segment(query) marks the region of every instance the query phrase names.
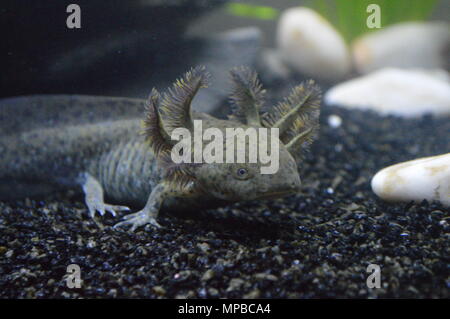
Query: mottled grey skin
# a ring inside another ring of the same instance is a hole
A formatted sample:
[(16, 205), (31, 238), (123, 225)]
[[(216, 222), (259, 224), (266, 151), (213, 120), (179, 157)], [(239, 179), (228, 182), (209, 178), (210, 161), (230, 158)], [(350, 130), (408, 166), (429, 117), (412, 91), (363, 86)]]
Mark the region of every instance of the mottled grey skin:
[[(128, 210), (127, 206), (105, 204), (104, 197), (114, 203), (145, 207), (136, 213), (128, 215), (114, 227), (129, 227), (133, 230), (148, 223), (158, 226), (156, 219), (160, 209), (169, 210), (200, 209), (219, 206), (238, 201), (284, 196), (299, 191), (300, 183), (296, 161), (289, 151), (297, 151), (296, 146), (306, 143), (313, 131), (304, 129), (317, 124), (317, 116), (305, 117), (306, 113), (299, 109), (298, 114), (303, 117), (303, 134), (292, 120), (286, 125), (299, 133), (301, 143), (284, 145), (283, 138), (293, 139), (291, 135), (280, 135), (280, 164), (278, 172), (272, 175), (260, 174), (260, 163), (227, 164), (171, 165), (164, 156), (163, 149), (171, 147), (174, 142), (167, 138), (174, 127), (187, 126), (193, 119), (202, 119), (204, 128), (215, 127), (223, 131), (228, 127), (262, 127), (258, 109), (263, 91), (255, 75), (247, 70), (235, 71), (236, 89), (234, 93), (235, 114), (232, 120), (220, 120), (206, 114), (190, 112), (190, 102), (198, 89), (206, 86), (207, 75), (201, 67), (186, 73), (186, 77), (174, 85), (174, 90), (165, 94), (159, 104), (159, 94), (154, 90), (148, 101), (136, 99), (78, 96), (42, 96), (7, 99), (0, 101), (0, 199), (7, 199), (52, 191), (56, 189), (82, 187), (86, 195), (85, 200), (91, 216), (95, 216), (96, 211), (103, 215), (107, 210), (114, 215), (116, 211)], [(287, 113), (280, 109), (265, 121), (266, 127)], [(142, 111), (147, 104), (147, 116), (144, 126), (146, 134), (142, 134)], [(245, 171), (245, 177), (238, 174), (243, 167)], [(239, 118), (243, 115), (246, 119), (246, 123)]]
[[(89, 124), (62, 125), (55, 128), (33, 128), (17, 134), (0, 137), (0, 151), (2, 155), (0, 162), (0, 199), (4, 200), (45, 193), (63, 188), (71, 188), (84, 185), (87, 179), (86, 173), (98, 181), (105, 192), (106, 197), (115, 202), (135, 206), (141, 206), (145, 204), (152, 189), (158, 184), (162, 177), (162, 173), (158, 166), (154, 153), (141, 133), (142, 129), (141, 119), (131, 119), (129, 120), (105, 121)], [(81, 100), (87, 98), (97, 101), (101, 104), (111, 98), (104, 97), (89, 97), (78, 96), (70, 98)], [(136, 100), (128, 99), (127, 104), (133, 103), (143, 111), (146, 100)], [(53, 98), (59, 98), (63, 104), (67, 97), (62, 96)], [(168, 208), (178, 208), (167, 201)], [(22, 101), (32, 102), (35, 98), (31, 97)], [(206, 117), (198, 113), (196, 118), (200, 119)], [(4, 100), (0, 107), (7, 105), (8, 101)], [(35, 190), (30, 189), (34, 184)]]

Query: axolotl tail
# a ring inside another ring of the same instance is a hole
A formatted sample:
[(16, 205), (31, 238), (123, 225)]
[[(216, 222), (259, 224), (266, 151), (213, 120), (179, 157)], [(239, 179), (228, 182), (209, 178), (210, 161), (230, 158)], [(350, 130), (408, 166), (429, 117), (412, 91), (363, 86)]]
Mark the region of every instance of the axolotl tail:
[(68, 95), (44, 95), (1, 99), (0, 107), (0, 199), (10, 199), (50, 192), (61, 185), (75, 183), (76, 175), (87, 165), (87, 161), (102, 149), (124, 138), (134, 135), (139, 128), (139, 117), (143, 109), (145, 101), (138, 99)]

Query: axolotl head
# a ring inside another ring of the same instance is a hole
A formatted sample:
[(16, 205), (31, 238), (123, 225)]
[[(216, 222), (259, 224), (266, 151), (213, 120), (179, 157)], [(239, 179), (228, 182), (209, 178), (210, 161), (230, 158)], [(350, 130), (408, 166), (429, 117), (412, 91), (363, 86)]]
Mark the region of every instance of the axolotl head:
[[(167, 154), (175, 154), (189, 159), (189, 163), (175, 164), (169, 160), (168, 166), (171, 173), (167, 175), (175, 180), (177, 185), (189, 185), (196, 184), (201, 191), (214, 198), (230, 201), (236, 201), (280, 197), (298, 192), (301, 185), (297, 164), (300, 160), (300, 154), (312, 141), (317, 134), (320, 103), (320, 91), (313, 81), (308, 81), (293, 88), (289, 96), (266, 112), (262, 112), (265, 92), (257, 77), (256, 73), (244, 67), (233, 69), (231, 75), (233, 85), (230, 99), (233, 113), (228, 120), (219, 120), (206, 115), (192, 114), (191, 103), (198, 90), (208, 86), (209, 75), (202, 66), (190, 70), (165, 93), (161, 96), (154, 88), (148, 100), (146, 118), (144, 122), (146, 138), (158, 158), (168, 158)], [(216, 141), (216, 144), (202, 145), (200, 149), (202, 154), (200, 163), (196, 161), (196, 149), (195, 138), (198, 119), (203, 119), (203, 129), (200, 133), (202, 140)], [(226, 131), (231, 128), (239, 128), (245, 133), (231, 136)], [(177, 143), (185, 137), (189, 142)], [(177, 149), (176, 145), (191, 145)], [(251, 129), (255, 131), (251, 140)], [(265, 134), (260, 130), (269, 130)], [(231, 138), (235, 143), (230, 144)]]
[[(270, 143), (266, 153), (261, 153), (266, 147), (258, 147), (257, 141), (238, 141), (246, 137), (242, 136), (236, 138), (237, 142), (234, 146), (234, 152), (226, 152), (231, 146), (224, 141), (223, 154), (223, 160), (218, 163), (207, 163), (196, 166), (194, 170), (195, 177), (204, 192), (215, 198), (227, 201), (240, 201), (281, 197), (299, 192), (301, 183), (296, 161), (282, 143), (278, 139)], [(234, 158), (227, 158), (226, 154), (234, 154)], [(242, 155), (241, 159), (238, 158), (238, 154)]]

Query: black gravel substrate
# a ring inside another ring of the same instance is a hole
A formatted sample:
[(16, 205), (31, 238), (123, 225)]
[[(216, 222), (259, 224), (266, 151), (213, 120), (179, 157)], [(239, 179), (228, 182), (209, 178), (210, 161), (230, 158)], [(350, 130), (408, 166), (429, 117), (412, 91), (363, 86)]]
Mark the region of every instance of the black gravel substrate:
[[(108, 227), (100, 229), (89, 219), (80, 195), (70, 192), (36, 200), (28, 199), (11, 203), (0, 203), (0, 297), (39, 298), (117, 297), (170, 298), (272, 298), (373, 297), (450, 298), (449, 256), (450, 210), (437, 203), (412, 203), (390, 204), (378, 200), (370, 189), (370, 179), (377, 170), (390, 164), (423, 156), (442, 154), (450, 151), (450, 118), (407, 120), (390, 117), (383, 118), (371, 113), (324, 107), (320, 137), (307, 155), (301, 169), (304, 188), (302, 194), (279, 200), (247, 203), (187, 216), (164, 214), (159, 219), (164, 228), (159, 231), (149, 227), (133, 233), (117, 232)], [(66, 266), (77, 263), (81, 268), (82, 289), (66, 288)], [(372, 263), (381, 266), (381, 289), (368, 289), (366, 266)], [(330, 114), (340, 115), (344, 124), (335, 130), (326, 123)], [(98, 219), (105, 225), (111, 226), (118, 220), (109, 216)]]

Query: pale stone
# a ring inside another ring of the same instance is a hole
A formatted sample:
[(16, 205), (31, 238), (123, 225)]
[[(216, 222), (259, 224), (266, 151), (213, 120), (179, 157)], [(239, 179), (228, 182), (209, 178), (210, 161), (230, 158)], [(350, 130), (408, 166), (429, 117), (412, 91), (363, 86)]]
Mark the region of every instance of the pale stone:
[(381, 30), (366, 34), (355, 40), (352, 49), (353, 58), (356, 69), (359, 73), (365, 74), (375, 70), (387, 67), (414, 68), (448, 68), (450, 40), (450, 24), (443, 22), (408, 22), (389, 26)]
[(342, 124), (342, 118), (340, 116), (333, 114), (329, 116), (328, 117), (328, 125), (333, 128), (337, 128), (341, 126)]
[(331, 105), (336, 105), (352, 109), (352, 108), (373, 110), (383, 115), (395, 115), (410, 118), (415, 117), (419, 117), (425, 114), (431, 114), (437, 116), (441, 116), (450, 115), (450, 84), (448, 80), (448, 73), (442, 70), (431, 71), (413, 70), (387, 68), (375, 72), (368, 75), (353, 79), (335, 86), (328, 91), (324, 98), (325, 102)]
[(278, 23), (277, 36), (277, 43), (280, 54), (286, 64), (295, 70), (313, 77), (328, 80), (337, 80), (347, 76), (351, 69), (351, 58), (349, 50), (343, 38), (327, 20), (311, 9), (302, 7), (298, 7), (289, 9), (283, 12)]
[(429, 201), (436, 200), (447, 206), (450, 206), (450, 153), (442, 155), (422, 158), (390, 166), (379, 171), (373, 178), (371, 182), (371, 186), (376, 195), (385, 200), (390, 201), (401, 201), (405, 202), (412, 201), (419, 202), (425, 199)]

